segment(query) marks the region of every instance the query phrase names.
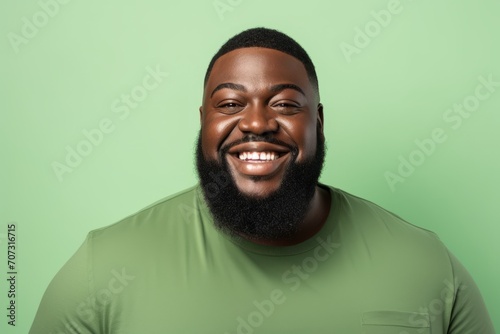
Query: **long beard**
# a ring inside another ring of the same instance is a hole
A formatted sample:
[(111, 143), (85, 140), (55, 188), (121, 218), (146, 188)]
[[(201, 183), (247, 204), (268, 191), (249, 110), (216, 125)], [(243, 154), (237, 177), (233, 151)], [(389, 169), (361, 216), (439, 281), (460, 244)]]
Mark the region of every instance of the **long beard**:
[[(197, 169), (201, 187), (207, 204), (214, 218), (214, 223), (216, 227), (231, 235), (246, 236), (257, 239), (277, 240), (293, 236), (297, 231), (298, 225), (304, 218), (315, 191), (323, 167), (325, 152), (324, 142), (317, 128), (317, 146), (315, 156), (307, 161), (300, 163), (296, 163), (297, 151), (296, 147), (291, 150), (292, 158), (286, 169), (281, 185), (275, 192), (265, 198), (254, 198), (241, 193), (231, 175), (226, 158), (226, 151), (221, 150), (220, 157), (221, 162), (206, 159), (202, 153), (201, 130), (198, 137), (196, 151)], [(243, 141), (273, 141), (267, 137), (253, 137), (243, 138)]]

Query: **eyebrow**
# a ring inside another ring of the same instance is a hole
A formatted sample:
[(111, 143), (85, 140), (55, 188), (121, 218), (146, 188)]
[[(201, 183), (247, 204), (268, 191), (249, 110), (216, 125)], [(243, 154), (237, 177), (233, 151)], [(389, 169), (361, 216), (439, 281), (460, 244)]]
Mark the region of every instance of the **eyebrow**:
[(229, 82), (227, 82), (225, 83), (219, 84), (212, 92), (210, 96), (211, 97), (219, 90), (226, 88), (233, 89), (231, 90), (236, 90), (244, 92), (247, 92), (246, 88), (242, 85)]
[[(239, 91), (246, 92), (247, 92), (247, 90), (244, 85), (228, 82), (224, 83), (222, 83), (217, 86), (212, 92), (210, 96), (211, 97), (218, 91), (226, 88)], [(279, 84), (275, 85), (270, 88), (271, 92), (276, 93), (280, 92), (286, 89), (292, 89), (297, 91), (303, 95), (306, 96), (305, 92), (298, 86), (294, 84)]]
[(277, 93), (282, 91), (286, 89), (292, 89), (297, 91), (303, 95), (306, 96), (305, 92), (298, 86), (294, 84), (278, 84), (271, 87), (271, 91), (274, 93)]

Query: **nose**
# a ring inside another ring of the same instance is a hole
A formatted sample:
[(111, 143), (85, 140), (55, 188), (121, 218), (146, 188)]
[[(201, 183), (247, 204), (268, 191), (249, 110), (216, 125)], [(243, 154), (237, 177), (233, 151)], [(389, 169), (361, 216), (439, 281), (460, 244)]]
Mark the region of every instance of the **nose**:
[(252, 108), (247, 107), (243, 115), (238, 124), (240, 131), (247, 133), (251, 133), (255, 134), (260, 135), (270, 132), (275, 132), (278, 130), (279, 126), (272, 111), (263, 106), (257, 106)]

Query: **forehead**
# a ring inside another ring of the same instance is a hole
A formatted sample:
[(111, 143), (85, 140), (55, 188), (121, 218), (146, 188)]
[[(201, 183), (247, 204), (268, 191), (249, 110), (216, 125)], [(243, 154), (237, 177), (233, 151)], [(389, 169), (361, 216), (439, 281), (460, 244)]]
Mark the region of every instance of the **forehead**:
[(257, 47), (237, 49), (227, 53), (222, 56), (215, 62), (210, 74), (207, 84), (206, 90), (209, 91), (218, 85), (225, 82), (238, 83), (250, 88), (264, 88), (275, 84), (288, 83), (293, 83), (299, 86), (307, 93), (313, 92), (305, 67), (299, 60), (292, 56), (277, 50)]

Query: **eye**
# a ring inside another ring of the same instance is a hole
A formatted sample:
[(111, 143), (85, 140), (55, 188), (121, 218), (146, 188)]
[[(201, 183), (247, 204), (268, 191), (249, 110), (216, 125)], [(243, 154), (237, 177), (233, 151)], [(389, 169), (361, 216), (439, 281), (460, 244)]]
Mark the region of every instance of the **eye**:
[(236, 113), (242, 110), (243, 108), (244, 107), (240, 104), (236, 102), (223, 102), (216, 106), (216, 107), (219, 111), (223, 113), (230, 114)]
[(297, 103), (285, 101), (282, 101), (275, 103), (271, 106), (279, 112), (285, 114), (293, 114), (299, 112), (301, 107)]
[(286, 108), (297, 107), (297, 106), (287, 103), (277, 103), (279, 104), (275, 104), (275, 106), (283, 108)]
[(234, 108), (238, 106), (236, 103), (228, 103), (224, 104), (218, 107), (225, 108)]

